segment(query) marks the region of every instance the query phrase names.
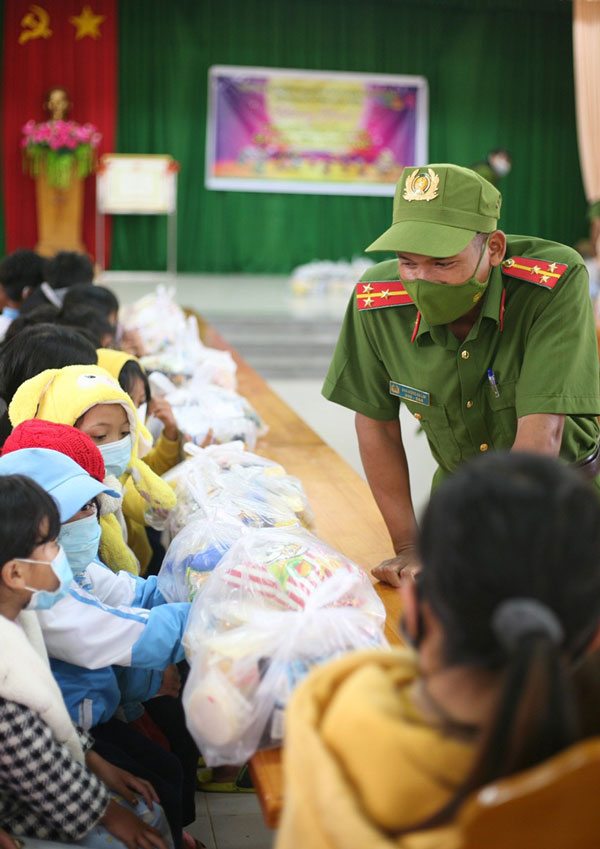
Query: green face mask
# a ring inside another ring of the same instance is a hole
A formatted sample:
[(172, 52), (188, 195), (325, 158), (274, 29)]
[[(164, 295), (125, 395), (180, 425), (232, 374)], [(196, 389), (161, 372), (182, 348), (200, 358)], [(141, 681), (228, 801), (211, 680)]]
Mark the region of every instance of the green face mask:
[(481, 282), (476, 278), (487, 244), (486, 240), (474, 273), (468, 280), (460, 284), (446, 284), (421, 279), (407, 280), (399, 279), (421, 314), (429, 326), (446, 324), (455, 320), (469, 312), (481, 299), (487, 288), (489, 280), (489, 274), (485, 281)]

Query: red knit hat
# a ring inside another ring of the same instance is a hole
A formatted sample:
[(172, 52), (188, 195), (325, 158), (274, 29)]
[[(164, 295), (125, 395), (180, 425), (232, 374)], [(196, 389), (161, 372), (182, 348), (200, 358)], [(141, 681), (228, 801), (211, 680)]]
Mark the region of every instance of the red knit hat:
[(71, 426), (58, 423), (54, 423), (39, 419), (25, 420), (15, 428), (5, 442), (2, 451), (2, 456), (16, 450), (30, 448), (44, 448), (54, 450), (68, 456), (80, 465), (90, 475), (102, 483), (105, 476), (105, 469), (102, 455), (92, 439), (85, 433)]

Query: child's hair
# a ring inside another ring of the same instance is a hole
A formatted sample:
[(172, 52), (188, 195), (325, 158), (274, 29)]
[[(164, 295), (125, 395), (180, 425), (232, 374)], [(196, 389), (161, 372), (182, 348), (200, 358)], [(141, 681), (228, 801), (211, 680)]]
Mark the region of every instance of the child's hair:
[[(62, 368), (68, 365), (97, 365), (97, 354), (94, 345), (75, 330), (50, 324), (38, 324), (24, 329), (4, 344), (0, 350), (0, 397), (9, 405), (15, 393), (22, 383), (48, 368)], [(6, 410), (0, 419), (0, 446), (13, 429)]]
[(63, 302), (63, 310), (66, 310), (77, 307), (85, 307), (91, 309), (100, 313), (107, 318), (114, 313), (118, 313), (119, 307), (119, 302), (113, 291), (108, 288), (97, 285), (91, 285), (79, 284), (69, 288), (65, 294)]
[[(44, 323), (49, 324), (54, 322), (59, 311), (55, 306), (48, 304), (38, 306), (31, 310), (22, 310), (20, 315), (12, 321), (8, 327), (4, 337), (4, 344), (8, 343), (11, 339), (20, 333), (23, 329)], [(29, 303), (29, 298), (26, 303)]]
[(26, 287), (36, 288), (44, 281), (44, 274), (45, 260), (38, 254), (31, 250), (22, 249), (7, 255), (0, 263), (0, 282), (8, 298), (15, 302), (21, 302), (23, 291)]
[(106, 316), (92, 308), (87, 308), (80, 305), (73, 305), (67, 308), (63, 307), (60, 309), (50, 304), (39, 306), (32, 310), (21, 315), (10, 324), (5, 335), (5, 342), (10, 340), (25, 328), (41, 324), (52, 324), (59, 326), (68, 327), (78, 331), (84, 337), (96, 348), (106, 347), (107, 341), (114, 340), (115, 329)]
[(93, 263), (87, 255), (76, 252), (61, 251), (48, 261), (46, 268), (46, 280), (52, 288), (57, 289), (68, 287), (80, 284), (92, 284), (94, 273)]
[(74, 305), (67, 308), (63, 305), (62, 309), (58, 311), (55, 320), (56, 324), (78, 330), (94, 344), (96, 348), (107, 347), (114, 339), (115, 329), (106, 316), (92, 308), (87, 308), (81, 305)]
[(502, 688), (496, 712), (486, 727), (473, 771), (447, 807), (418, 828), (433, 826), (450, 818), (468, 794), (492, 780), (528, 768), (550, 757), (581, 737), (568, 667), (588, 646), (600, 622), (600, 501), (593, 487), (576, 471), (552, 459), (524, 454), (495, 454), (467, 465), (435, 491), (422, 520), (419, 543), (422, 568), (418, 585), (420, 600), (427, 601), (444, 629), (444, 664), (502, 671)]
[[(60, 530), (60, 520), (57, 507), (52, 497), (30, 478), (22, 475), (2, 475), (0, 479), (0, 567), (14, 558), (28, 558), (36, 547), (57, 538)], [(43, 536), (39, 534), (45, 518), (48, 523)]]
[(145, 401), (149, 402), (151, 398), (151, 392), (149, 382), (146, 374), (140, 365), (136, 360), (128, 360), (123, 366), (119, 372), (118, 381), (122, 389), (129, 394), (134, 384), (136, 379), (140, 378), (143, 383), (145, 391)]

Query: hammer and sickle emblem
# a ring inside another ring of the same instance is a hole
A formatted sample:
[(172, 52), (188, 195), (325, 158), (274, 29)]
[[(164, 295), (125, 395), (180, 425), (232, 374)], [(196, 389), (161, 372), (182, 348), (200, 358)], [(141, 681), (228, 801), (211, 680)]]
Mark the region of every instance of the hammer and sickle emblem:
[(29, 11), (25, 14), (21, 21), (21, 26), (24, 28), (19, 37), (19, 44), (23, 44), (30, 40), (38, 38), (48, 38), (52, 35), (52, 31), (49, 27), (50, 17), (48, 13), (43, 7), (34, 4), (29, 7)]

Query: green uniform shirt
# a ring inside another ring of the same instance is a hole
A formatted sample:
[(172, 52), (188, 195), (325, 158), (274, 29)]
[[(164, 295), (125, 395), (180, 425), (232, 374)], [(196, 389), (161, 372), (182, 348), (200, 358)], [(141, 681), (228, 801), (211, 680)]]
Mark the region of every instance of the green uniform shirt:
[[(323, 389), (324, 397), (376, 420), (390, 421), (398, 417), (400, 399), (421, 422), (433, 455), (443, 472), (453, 472), (463, 461), (488, 449), (511, 449), (515, 438), (518, 418), (535, 413), (567, 414), (560, 454), (568, 463), (584, 459), (594, 451), (599, 436), (600, 388), (597, 339), (586, 268), (579, 254), (564, 245), (530, 237), (509, 236), (506, 257), (519, 256), (569, 265), (552, 289), (506, 275), (500, 267), (493, 268), (478, 319), (463, 343), (459, 341), (445, 325), (430, 327), (422, 319), (415, 340), (411, 342), (418, 310), (413, 304), (357, 311), (355, 294), (351, 299)], [(361, 282), (399, 280), (396, 259), (374, 265), (362, 276)], [(500, 395), (496, 398), (486, 372), (492, 368)], [(408, 398), (390, 394), (390, 380), (401, 386), (394, 388)], [(503, 289), (506, 293), (501, 322)], [(416, 403), (415, 395), (426, 403)]]

